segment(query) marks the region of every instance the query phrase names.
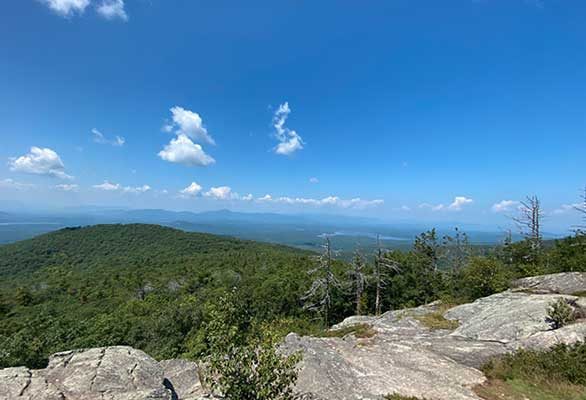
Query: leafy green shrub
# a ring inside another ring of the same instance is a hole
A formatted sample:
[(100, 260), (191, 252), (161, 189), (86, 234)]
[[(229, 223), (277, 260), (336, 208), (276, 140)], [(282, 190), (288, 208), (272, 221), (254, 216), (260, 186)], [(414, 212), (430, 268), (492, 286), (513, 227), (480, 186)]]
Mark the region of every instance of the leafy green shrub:
[(536, 383), (563, 383), (586, 386), (586, 342), (580, 342), (572, 345), (559, 344), (546, 351), (530, 350), (520, 350), (515, 353), (496, 358), (490, 361), (482, 368), (488, 378), (504, 380), (521, 379)]
[(227, 400), (291, 400), (295, 398), (292, 387), (297, 378), (296, 364), (301, 360), (298, 354), (287, 356), (280, 354), (277, 348), (278, 336), (265, 327), (258, 328), (259, 335), (243, 336), (241, 332), (242, 322), (242, 314), (236, 301), (236, 297), (232, 294), (222, 297), (217, 305), (211, 311), (211, 320), (206, 327), (206, 332), (210, 347), (210, 354), (206, 359), (207, 363), (204, 379), (213, 392), (220, 394)]
[(546, 320), (552, 327), (553, 329), (557, 329), (562, 327), (575, 320), (574, 311), (573, 309), (564, 298), (559, 298), (550, 304), (547, 315)]
[(463, 271), (462, 277), (459, 283), (463, 289), (468, 300), (472, 300), (483, 297), (506, 290), (508, 287), (511, 276), (505, 265), (501, 262), (495, 259), (488, 258), (474, 257)]

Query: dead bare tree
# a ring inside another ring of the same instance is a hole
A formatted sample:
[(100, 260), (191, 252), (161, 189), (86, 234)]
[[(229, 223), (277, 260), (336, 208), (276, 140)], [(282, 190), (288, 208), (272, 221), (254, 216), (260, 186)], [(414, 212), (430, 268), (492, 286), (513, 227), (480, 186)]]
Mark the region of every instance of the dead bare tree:
[(352, 264), (352, 268), (349, 272), (350, 277), (353, 291), (355, 298), (356, 308), (355, 315), (362, 315), (362, 300), (365, 288), (366, 282), (366, 275), (364, 270), (366, 263), (364, 257), (358, 249), (354, 252), (354, 258)]
[(471, 253), (471, 249), (468, 237), (466, 233), (460, 231), (459, 228), (455, 227), (455, 232), (454, 236), (446, 235), (443, 236), (443, 250), (440, 258), (444, 260), (447, 267), (454, 271), (459, 271), (466, 265)]
[(534, 260), (541, 250), (542, 246), (541, 223), (543, 217), (543, 213), (540, 202), (537, 196), (528, 196), (525, 201), (522, 201), (519, 210), (519, 216), (512, 218), (519, 228), (520, 232), (530, 244), (531, 253), (530, 257)]
[(375, 282), (376, 293), (375, 294), (375, 313), (377, 316), (381, 314), (382, 303), (381, 302), (381, 296), (382, 290), (387, 284), (386, 277), (388, 273), (393, 272), (397, 273), (400, 272), (400, 267), (398, 263), (386, 257), (386, 251), (383, 250), (380, 243), (380, 236), (377, 234), (377, 250), (375, 255), (374, 264), (373, 278)]
[(583, 194), (581, 196), (581, 204), (579, 204), (574, 207), (575, 209), (576, 210), (582, 214), (583, 225), (578, 226), (577, 231), (577, 233), (584, 234), (586, 233), (586, 186), (585, 186)]
[(324, 245), (322, 245), (323, 251), (321, 255), (317, 257), (317, 267), (307, 272), (315, 278), (310, 288), (301, 299), (305, 303), (304, 308), (318, 313), (323, 316), (324, 320), (325, 326), (329, 326), (330, 315), (332, 300), (332, 290), (335, 288), (341, 288), (341, 285), (335, 276), (333, 270), (333, 263), (332, 248), (330, 238), (326, 237)]

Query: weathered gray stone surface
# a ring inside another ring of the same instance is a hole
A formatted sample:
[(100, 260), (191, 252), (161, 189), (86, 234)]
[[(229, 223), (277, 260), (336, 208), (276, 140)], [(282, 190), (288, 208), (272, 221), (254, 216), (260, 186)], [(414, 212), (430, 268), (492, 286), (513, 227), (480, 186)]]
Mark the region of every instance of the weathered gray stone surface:
[(567, 294), (571, 295), (577, 293), (586, 291), (586, 272), (573, 272), (571, 273), (564, 273), (545, 275), (519, 279), (513, 282), (512, 287), (518, 289), (531, 291), (535, 293), (550, 293)]
[(195, 400), (201, 398), (205, 393), (199, 377), (199, 370), (196, 363), (185, 360), (172, 359), (159, 362), (159, 365), (162, 367), (164, 376), (166, 380), (165, 384), (175, 392), (178, 399), (185, 400)]
[(421, 324), (417, 317), (439, 310), (439, 304), (435, 303), (412, 309), (389, 312), (379, 317), (350, 317), (331, 329), (338, 329), (358, 324), (369, 324), (377, 335), (367, 339), (358, 339), (351, 335), (341, 338), (322, 338), (302, 337), (290, 334), (284, 344), (288, 351), (300, 350), (304, 354), (296, 390), (329, 400), (381, 399), (383, 395), (391, 393), (437, 400), (479, 400), (471, 388), (485, 380), (478, 368), (491, 357), (522, 348), (547, 348), (558, 343), (570, 344), (583, 340), (586, 335), (586, 321), (582, 320), (554, 331), (546, 321), (548, 306), (562, 296), (575, 308), (583, 307), (584, 299), (573, 296), (553, 293), (575, 293), (586, 289), (580, 281), (581, 277), (575, 274), (556, 274), (525, 280), (524, 287), (530, 285), (538, 291), (509, 291), (480, 299), (472, 303), (454, 307), (443, 315), (448, 319), (458, 320), (460, 326), (453, 331), (440, 330), (432, 331)]
[[(51, 356), (47, 368), (42, 370), (30, 370), (23, 367), (0, 370), (0, 400), (196, 400), (198, 396), (197, 388), (199, 384), (197, 369), (194, 363), (178, 360), (159, 363), (143, 352), (126, 346), (109, 347), (62, 352)], [(191, 383), (188, 376), (192, 376)]]

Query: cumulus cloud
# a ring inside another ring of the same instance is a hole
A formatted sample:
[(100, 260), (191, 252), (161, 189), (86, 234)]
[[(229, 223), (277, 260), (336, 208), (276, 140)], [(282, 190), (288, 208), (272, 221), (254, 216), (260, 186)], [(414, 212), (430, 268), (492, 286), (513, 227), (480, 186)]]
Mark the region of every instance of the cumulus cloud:
[(303, 149), (304, 142), (301, 137), (297, 132), (286, 127), (285, 124), (288, 117), (291, 111), (287, 101), (279, 106), (273, 117), (273, 126), (275, 130), (275, 138), (280, 142), (274, 149), (275, 154), (289, 155), (295, 152), (295, 151)]
[(93, 136), (93, 140), (95, 143), (111, 145), (113, 146), (120, 147), (124, 145), (125, 143), (125, 138), (120, 136), (116, 136), (112, 139), (107, 139), (100, 131), (95, 128), (93, 128), (91, 132), (92, 132)]
[(33, 146), (28, 154), (26, 154), (17, 158), (9, 158), (9, 164), (11, 171), (20, 172), (31, 174), (51, 176), (56, 178), (69, 180), (74, 178), (73, 177), (65, 173), (65, 166), (58, 154), (50, 148), (41, 148)]
[(435, 204), (437, 205), (426, 203), (419, 204), (419, 208), (425, 209), (429, 209), (432, 211), (440, 211), (444, 210), (451, 211), (461, 211), (464, 206), (473, 203), (473, 200), (464, 196), (456, 196), (453, 201), (453, 202), (448, 205), (440, 204)]
[(66, 192), (74, 192), (78, 190), (79, 188), (80, 187), (76, 184), (57, 184), (59, 185), (55, 185), (55, 189)]
[(175, 163), (179, 163), (188, 166), (208, 166), (215, 163), (215, 159), (205, 153), (201, 145), (192, 142), (190, 138), (185, 135), (181, 134), (176, 138), (171, 140), (171, 142), (165, 146), (163, 150), (158, 153), (158, 156), (163, 160)]
[(519, 207), (520, 203), (519, 201), (511, 200), (503, 200), (499, 202), (494, 204), (491, 208), (492, 211), (496, 213), (508, 212), (513, 210)]
[(249, 193), (249, 194), (246, 195), (241, 197), (241, 200), (246, 201), (252, 201), (254, 199), (253, 195)]
[(222, 186), (218, 187), (213, 187), (208, 191), (204, 194), (204, 196), (212, 198), (219, 200), (225, 200), (238, 199), (239, 197), (237, 193), (233, 193), (231, 188), (227, 186)]
[(194, 197), (198, 195), (201, 192), (202, 188), (198, 183), (194, 182), (193, 181), (190, 185), (180, 191), (180, 195), (183, 197)]
[(460, 211), (461, 210), (463, 206), (473, 203), (473, 200), (469, 198), (462, 196), (458, 196), (456, 197), (455, 197), (453, 202), (448, 206), (448, 209), (456, 211)]
[(89, 5), (91, 0), (41, 0), (41, 2), (45, 4), (53, 11), (57, 14), (64, 17), (70, 17), (76, 14), (82, 14)]
[(124, 4), (124, 0), (104, 0), (95, 8), (98, 14), (106, 19), (110, 20), (119, 19), (124, 21), (128, 21), (128, 16), (125, 11)]
[(309, 182), (313, 184), (315, 184), (319, 183), (319, 179), (316, 177), (311, 177), (310, 179), (309, 177)]
[(206, 154), (200, 143), (215, 144), (214, 140), (209, 134), (203, 125), (202, 118), (196, 113), (178, 106), (170, 108), (172, 115), (172, 122), (163, 127), (164, 131), (175, 134), (176, 138), (171, 140), (158, 154), (161, 159), (171, 162), (178, 163), (188, 166), (208, 166), (216, 162), (214, 158)]
[(202, 119), (198, 113), (177, 106), (170, 108), (172, 115), (172, 123), (165, 125), (163, 129), (167, 132), (175, 132), (176, 135), (184, 135), (190, 138), (195, 142), (215, 144), (214, 140), (203, 125)]

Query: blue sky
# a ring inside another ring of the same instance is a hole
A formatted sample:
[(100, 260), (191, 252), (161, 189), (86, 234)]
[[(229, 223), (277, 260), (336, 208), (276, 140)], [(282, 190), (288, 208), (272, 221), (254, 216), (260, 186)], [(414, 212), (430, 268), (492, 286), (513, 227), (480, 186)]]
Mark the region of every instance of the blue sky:
[(525, 195), (539, 194), (547, 214), (546, 227), (559, 230), (579, 221), (577, 213), (570, 210), (585, 184), (584, 161), (586, 129), (586, 4), (582, 1), (477, 0), (313, 1), (5, 0), (0, 15), (0, 160), (0, 207), (51, 208), (85, 205), (165, 208), (197, 211), (224, 208), (244, 211), (319, 212), (373, 216), (387, 220), (458, 221), (503, 226)]

